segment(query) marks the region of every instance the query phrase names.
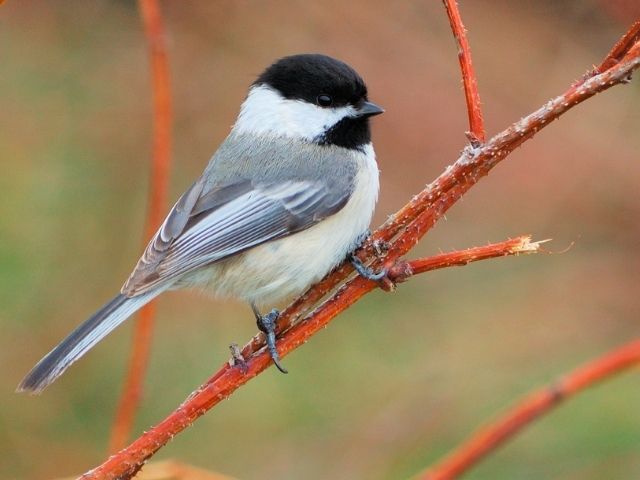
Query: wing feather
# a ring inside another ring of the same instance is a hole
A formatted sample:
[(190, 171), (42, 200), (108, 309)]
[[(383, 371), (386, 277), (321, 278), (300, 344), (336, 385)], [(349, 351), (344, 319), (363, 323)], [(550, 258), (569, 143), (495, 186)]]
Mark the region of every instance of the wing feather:
[(331, 189), (322, 181), (291, 180), (287, 182), (256, 184), (245, 180), (202, 194), (202, 186), (198, 181), (182, 196), (148, 246), (122, 291), (126, 296), (136, 296), (168, 283), (193, 270), (231, 256), (258, 245), (305, 229), (341, 209), (348, 200), (350, 192)]

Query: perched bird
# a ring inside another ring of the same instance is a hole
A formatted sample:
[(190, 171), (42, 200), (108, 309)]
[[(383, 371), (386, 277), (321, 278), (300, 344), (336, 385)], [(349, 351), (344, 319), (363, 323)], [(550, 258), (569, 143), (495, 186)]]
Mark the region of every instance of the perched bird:
[[(74, 362), (141, 307), (165, 291), (184, 288), (199, 288), (217, 295), (239, 298), (251, 304), (259, 327), (266, 335), (268, 349), (276, 366), (282, 371), (275, 344), (276, 309), (263, 316), (259, 310), (301, 293), (347, 257), (357, 246), (368, 230), (379, 190), (378, 169), (371, 141), (369, 118), (384, 110), (368, 100), (366, 85), (356, 71), (341, 61), (319, 54), (302, 54), (282, 58), (267, 68), (251, 86), (233, 129), (210, 160), (203, 173), (178, 200), (149, 244), (119, 293), (52, 350), (31, 370), (18, 387), (19, 391), (40, 392), (55, 380)], [(356, 268), (364, 276), (379, 278), (354, 260)]]

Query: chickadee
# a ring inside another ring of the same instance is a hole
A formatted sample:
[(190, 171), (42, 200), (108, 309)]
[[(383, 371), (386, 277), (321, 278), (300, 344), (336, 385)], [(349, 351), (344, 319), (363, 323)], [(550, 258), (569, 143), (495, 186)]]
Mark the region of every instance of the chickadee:
[[(68, 367), (136, 311), (166, 290), (197, 287), (217, 295), (239, 298), (251, 304), (259, 327), (266, 335), (268, 349), (275, 364), (283, 372), (275, 345), (275, 323), (279, 312), (260, 315), (259, 310), (301, 293), (324, 276), (353, 251), (368, 230), (379, 190), (378, 169), (371, 141), (369, 118), (384, 112), (382, 108), (368, 101), (366, 85), (356, 71), (341, 61), (319, 54), (303, 54), (282, 58), (266, 69), (251, 86), (232, 130), (211, 159), (204, 172), (178, 200), (149, 244), (119, 294), (78, 327), (39, 362), (20, 383), (17, 390), (38, 393), (59, 377)], [(370, 275), (365, 266), (355, 264), (361, 274)]]

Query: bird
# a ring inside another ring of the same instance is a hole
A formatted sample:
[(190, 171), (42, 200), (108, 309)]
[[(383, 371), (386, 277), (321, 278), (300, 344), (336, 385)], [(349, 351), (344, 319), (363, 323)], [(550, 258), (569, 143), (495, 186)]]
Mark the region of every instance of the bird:
[(36, 364), (18, 386), (17, 391), (40, 393), (96, 344), (139, 309), (165, 291), (188, 288), (202, 290), (211, 295), (239, 299), (251, 305), (259, 329), (265, 334), (267, 347), (275, 366), (285, 373), (276, 348), (275, 328), (279, 314), (275, 308), (265, 315), (263, 310), (300, 294), (346, 259), (350, 259), (360, 274), (372, 280), (380, 279), (384, 272), (375, 273), (358, 261), (352, 253), (366, 237), (378, 197), (379, 171), (371, 139), (370, 118), (385, 111), (369, 100), (366, 84), (360, 75), (347, 63), (323, 54), (307, 53), (281, 57), (265, 69), (250, 86), (235, 123), (208, 163), (202, 174), (179, 198), (151, 240), (118, 294), (72, 332)]

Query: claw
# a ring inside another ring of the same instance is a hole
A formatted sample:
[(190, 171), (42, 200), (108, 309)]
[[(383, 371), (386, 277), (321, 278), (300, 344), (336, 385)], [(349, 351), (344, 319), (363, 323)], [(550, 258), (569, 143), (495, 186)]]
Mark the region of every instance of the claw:
[(396, 286), (395, 282), (389, 276), (389, 271), (386, 267), (376, 273), (370, 268), (364, 265), (359, 258), (352, 254), (350, 254), (349, 259), (353, 266), (360, 276), (371, 281), (378, 283), (379, 288), (387, 292), (391, 292), (395, 290)]
[(285, 374), (289, 372), (280, 362), (280, 358), (276, 348), (276, 340), (275, 331), (277, 319), (278, 319), (280, 314), (278, 310), (274, 309), (266, 315), (261, 315), (258, 311), (254, 304), (251, 305), (255, 316), (258, 328), (265, 334), (267, 347), (272, 360), (279, 371)]
[(383, 269), (376, 273), (370, 268), (364, 265), (359, 258), (352, 254), (351, 254), (349, 259), (353, 266), (360, 276), (369, 280), (378, 282), (387, 276), (387, 270)]

